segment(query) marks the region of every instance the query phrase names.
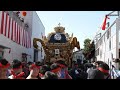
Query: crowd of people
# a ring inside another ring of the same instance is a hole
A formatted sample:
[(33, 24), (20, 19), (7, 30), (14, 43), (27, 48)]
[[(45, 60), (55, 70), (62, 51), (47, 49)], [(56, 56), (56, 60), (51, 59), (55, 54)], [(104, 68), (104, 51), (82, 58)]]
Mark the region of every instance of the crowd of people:
[(111, 79), (111, 77), (109, 73), (109, 66), (105, 63), (101, 61), (98, 61), (89, 63), (85, 61), (82, 63), (73, 62), (72, 65), (72, 67), (68, 67), (65, 63), (64, 61), (60, 60), (53, 63), (48, 63), (43, 64), (40, 62), (39, 61), (35, 62), (22, 62), (18, 60), (12, 60), (14, 61), (10, 64), (6, 59), (1, 59), (0, 62), (0, 79)]

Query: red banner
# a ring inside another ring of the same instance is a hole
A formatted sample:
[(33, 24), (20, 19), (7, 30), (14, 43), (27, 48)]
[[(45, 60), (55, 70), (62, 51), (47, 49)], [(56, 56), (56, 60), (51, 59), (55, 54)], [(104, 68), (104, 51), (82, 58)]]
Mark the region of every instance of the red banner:
[(23, 29), (23, 27), (18, 24), (14, 19), (9, 16), (9, 14), (8, 14), (4, 11), (2, 11), (0, 12), (1, 14), (0, 29), (0, 34), (2, 34), (6, 37), (12, 40), (13, 41), (14, 41), (19, 44), (27, 48), (31, 48), (31, 37), (30, 32)]

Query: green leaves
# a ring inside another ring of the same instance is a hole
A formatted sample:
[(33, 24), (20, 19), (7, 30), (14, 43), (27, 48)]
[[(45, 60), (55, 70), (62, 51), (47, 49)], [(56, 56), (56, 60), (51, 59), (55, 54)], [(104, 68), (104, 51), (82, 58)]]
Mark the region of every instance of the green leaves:
[[(93, 52), (95, 49), (94, 41), (90, 42), (92, 41), (88, 38), (84, 40), (84, 45), (83, 54), (84, 54), (86, 59), (89, 59), (93, 57), (94, 56), (94, 52)], [(91, 54), (92, 54), (92, 55), (91, 56)]]
[(88, 38), (84, 40), (84, 52), (85, 54), (89, 52), (90, 50), (90, 46), (89, 48), (91, 40)]

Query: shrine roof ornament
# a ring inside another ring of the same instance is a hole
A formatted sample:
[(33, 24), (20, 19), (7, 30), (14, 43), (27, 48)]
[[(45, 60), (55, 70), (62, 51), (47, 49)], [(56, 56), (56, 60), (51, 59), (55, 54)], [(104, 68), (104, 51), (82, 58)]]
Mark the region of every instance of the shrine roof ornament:
[(54, 28), (55, 32), (58, 33), (64, 33), (65, 27), (59, 26), (62, 24), (59, 23), (57, 27)]

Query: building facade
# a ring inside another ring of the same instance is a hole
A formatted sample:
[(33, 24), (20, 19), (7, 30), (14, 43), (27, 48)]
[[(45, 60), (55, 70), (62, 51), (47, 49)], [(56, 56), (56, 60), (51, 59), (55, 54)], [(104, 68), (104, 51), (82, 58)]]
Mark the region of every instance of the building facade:
[[(0, 57), (3, 58), (4, 58), (11, 62), (12, 60), (17, 59), (21, 61), (25, 61), (24, 60), (28, 62), (29, 61), (35, 61), (34, 59), (35, 55), (37, 54), (33, 54), (36, 52), (35, 51), (33, 47), (33, 38), (37, 37), (41, 37), (45, 35), (45, 29), (40, 19), (35, 11), (27, 11), (23, 13), (23, 11), (0, 11)], [(39, 51), (38, 54), (38, 58), (35, 58), (36, 60), (40, 60), (42, 59), (41, 55), (41, 51)], [(43, 56), (44, 58), (44, 52), (42, 52)], [(41, 45), (40, 46), (41, 48)]]
[(80, 62), (83, 63), (84, 57), (82, 48), (81, 50), (77, 51), (76, 50), (73, 54), (73, 60), (72, 61)]
[(111, 68), (111, 65), (114, 65), (118, 70), (120, 65), (118, 64), (120, 63), (115, 63), (114, 61), (115, 59), (119, 59), (120, 57), (120, 53), (119, 55), (120, 51), (119, 53), (120, 47), (120, 38), (119, 40), (120, 36), (119, 34), (120, 32), (120, 18), (118, 17), (119, 18), (115, 18), (117, 19), (113, 21), (115, 22), (112, 22), (111, 26), (109, 26), (106, 30), (97, 41), (94, 42), (96, 42), (95, 45), (95, 55), (97, 60), (106, 62)]

